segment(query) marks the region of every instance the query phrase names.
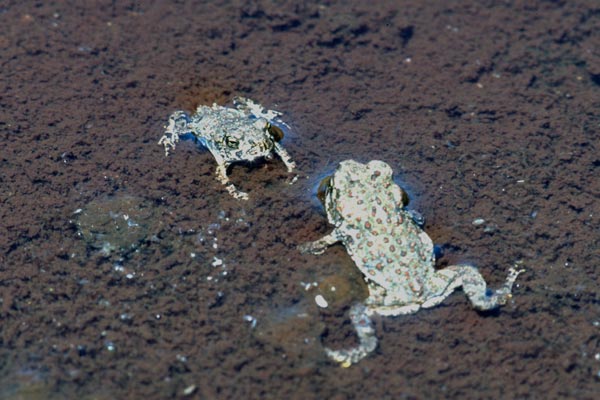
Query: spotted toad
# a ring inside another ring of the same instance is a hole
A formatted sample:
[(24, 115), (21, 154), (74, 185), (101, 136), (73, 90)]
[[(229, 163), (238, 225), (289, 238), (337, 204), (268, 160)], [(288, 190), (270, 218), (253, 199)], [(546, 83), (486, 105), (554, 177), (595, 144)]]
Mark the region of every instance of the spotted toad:
[(331, 233), (320, 239), (300, 246), (300, 251), (315, 254), (322, 254), (328, 246), (338, 242), (342, 243), (368, 283), (369, 295), (366, 301), (351, 307), (350, 317), (359, 339), (359, 345), (354, 348), (335, 350), (326, 348), (327, 356), (347, 367), (357, 362), (376, 349), (377, 343), (374, 327), (370, 318), (373, 314), (392, 316), (415, 313), (421, 308), (433, 307), (441, 302), (456, 289), (461, 286), (475, 309), (488, 310), (505, 304), (510, 297), (513, 284), (522, 270), (511, 268), (503, 285), (495, 291), (488, 289), (485, 281), (476, 268), (466, 265), (453, 265), (438, 271), (434, 269), (435, 259), (432, 240), (413, 219), (405, 207), (408, 200), (404, 191), (394, 183), (390, 166), (384, 162), (375, 160), (365, 165), (352, 160), (342, 161), (332, 176), (325, 179), (319, 190), (319, 197), (324, 205), (328, 220), (334, 227)]
[(288, 173), (294, 170), (295, 164), (280, 142), (284, 135), (281, 127), (286, 126), (278, 117), (282, 114), (277, 111), (264, 109), (261, 105), (249, 99), (238, 97), (234, 99), (234, 108), (225, 107), (214, 104), (210, 107), (202, 105), (198, 107), (195, 113), (191, 116), (182, 111), (176, 111), (171, 114), (165, 133), (158, 142), (165, 147), (165, 155), (169, 155), (169, 150), (175, 148), (180, 136), (190, 133), (205, 147), (212, 153), (217, 163), (216, 175), (218, 180), (225, 186), (230, 194), (239, 199), (248, 199), (248, 194), (237, 189), (227, 176), (227, 169), (232, 163), (242, 161), (252, 161), (261, 157), (270, 158), (273, 152), (279, 156), (287, 167)]

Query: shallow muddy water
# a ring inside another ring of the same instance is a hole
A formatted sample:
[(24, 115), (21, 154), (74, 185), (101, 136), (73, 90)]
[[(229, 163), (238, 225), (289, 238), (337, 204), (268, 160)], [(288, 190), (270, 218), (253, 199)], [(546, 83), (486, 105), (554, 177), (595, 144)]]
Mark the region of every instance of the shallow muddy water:
[[(600, 123), (600, 9), (597, 1), (547, 2), (379, 2), (376, 6), (354, 1), (340, 3), (248, 2), (59, 2), (9, 1), (0, 7), (0, 186), (0, 397), (8, 399), (218, 398), (313, 399), (390, 398), (594, 398), (600, 387), (599, 221)], [(322, 346), (341, 348), (357, 341), (347, 316), (350, 305), (367, 297), (365, 282), (341, 245), (332, 246), (322, 256), (300, 255), (297, 245), (320, 238), (331, 229), (315, 194), (318, 183), (344, 159), (386, 161), (411, 199), (410, 207), (425, 217), (425, 230), (442, 251), (437, 267), (466, 262), (476, 266), (491, 286), (500, 285), (512, 263), (521, 260), (528, 271), (518, 278), (510, 303), (494, 313), (476, 313), (460, 290), (438, 306), (406, 317), (375, 318), (379, 348), (358, 364), (344, 370), (326, 358)], [(209, 152), (185, 140), (167, 158), (158, 142), (171, 111), (192, 111), (198, 104), (228, 104), (237, 95), (251, 98), (279, 112), (290, 128), (282, 142), (298, 166), (295, 183), (279, 159), (232, 166), (229, 178), (251, 197), (247, 202), (232, 198), (215, 178), (216, 163)], [(315, 304), (318, 295), (328, 303), (326, 309)]]

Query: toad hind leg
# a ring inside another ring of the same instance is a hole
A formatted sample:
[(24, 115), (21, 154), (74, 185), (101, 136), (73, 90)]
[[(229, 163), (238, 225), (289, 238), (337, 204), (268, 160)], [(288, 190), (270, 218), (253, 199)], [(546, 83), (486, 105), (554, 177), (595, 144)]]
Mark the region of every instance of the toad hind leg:
[(440, 303), (453, 292), (456, 288), (461, 287), (471, 302), (474, 308), (481, 310), (490, 310), (505, 304), (512, 297), (511, 292), (515, 281), (519, 274), (525, 271), (524, 269), (517, 269), (517, 265), (509, 269), (509, 273), (503, 285), (499, 288), (495, 290), (488, 289), (484, 279), (475, 267), (464, 265), (457, 265), (448, 267), (436, 272), (435, 282), (438, 286), (438, 294), (432, 296), (420, 306), (424, 308), (432, 307)]
[(375, 350), (377, 346), (377, 339), (372, 321), (371, 321), (367, 307), (361, 303), (356, 303), (350, 310), (350, 317), (359, 339), (359, 346), (347, 349), (333, 350), (329, 348), (324, 348), (328, 357), (341, 364), (342, 367), (346, 368), (359, 361)]
[(396, 306), (377, 306), (381, 301), (383, 293), (374, 285), (370, 286), (370, 297), (372, 304), (355, 304), (350, 311), (350, 317), (359, 339), (359, 345), (353, 348), (337, 350), (325, 349), (327, 355), (335, 361), (339, 362), (342, 367), (346, 368), (362, 359), (375, 350), (377, 343), (377, 339), (370, 315), (374, 314), (393, 316), (411, 314), (422, 308), (430, 308), (440, 303), (460, 286), (475, 308), (481, 310), (490, 310), (506, 303), (511, 296), (512, 288), (516, 279), (525, 270), (514, 267), (509, 268), (509, 273), (503, 285), (494, 291), (489, 290), (485, 281), (477, 269), (471, 266), (463, 266), (459, 265), (449, 267), (437, 272), (429, 289), (434, 293), (424, 303), (407, 303)]
[(368, 308), (369, 315), (376, 314), (383, 316), (395, 316), (412, 314), (417, 312), (421, 308), (421, 304), (417, 302), (408, 303), (402, 302), (395, 304), (386, 305), (386, 290), (373, 282), (368, 282), (369, 292), (369, 296), (365, 302)]

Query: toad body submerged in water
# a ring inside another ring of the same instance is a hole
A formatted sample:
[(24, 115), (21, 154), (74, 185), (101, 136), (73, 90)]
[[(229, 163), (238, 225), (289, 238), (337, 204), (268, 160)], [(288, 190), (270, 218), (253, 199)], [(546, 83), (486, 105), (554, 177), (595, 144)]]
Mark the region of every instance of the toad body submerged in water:
[(229, 181), (227, 170), (232, 163), (243, 161), (253, 161), (261, 157), (270, 158), (274, 152), (280, 157), (290, 172), (295, 168), (295, 164), (283, 147), (279, 143), (283, 137), (283, 131), (281, 127), (286, 125), (279, 120), (280, 112), (272, 110), (266, 110), (259, 104), (249, 99), (238, 97), (234, 99), (234, 108), (225, 107), (214, 104), (210, 107), (202, 105), (198, 107), (195, 113), (191, 116), (182, 111), (177, 111), (171, 114), (165, 133), (158, 142), (165, 146), (165, 154), (168, 155), (170, 149), (174, 149), (181, 135), (191, 134), (205, 147), (209, 150), (216, 160), (217, 164), (216, 174), (218, 179), (227, 189), (230, 194), (239, 199), (248, 199), (248, 195), (236, 188), (234, 184)]
[(420, 227), (405, 208), (407, 197), (401, 188), (393, 182), (391, 166), (381, 161), (372, 161), (365, 165), (352, 160), (342, 161), (332, 176), (324, 180), (319, 191), (319, 196), (324, 205), (328, 220), (334, 226), (334, 230), (323, 238), (300, 246), (302, 252), (322, 254), (329, 245), (341, 242), (368, 282), (369, 296), (364, 303), (355, 304), (350, 311), (350, 317), (360, 342), (356, 348), (336, 350), (326, 349), (328, 356), (346, 367), (362, 359), (376, 348), (377, 340), (370, 315), (394, 316), (415, 313), (421, 308), (428, 308), (439, 304), (457, 288), (461, 286), (475, 309), (490, 310), (506, 303), (511, 296), (512, 287), (521, 270), (511, 268), (504, 284), (494, 291), (488, 289), (485, 281), (476, 268), (466, 265), (450, 266), (441, 270), (434, 270), (435, 257), (432, 240)]

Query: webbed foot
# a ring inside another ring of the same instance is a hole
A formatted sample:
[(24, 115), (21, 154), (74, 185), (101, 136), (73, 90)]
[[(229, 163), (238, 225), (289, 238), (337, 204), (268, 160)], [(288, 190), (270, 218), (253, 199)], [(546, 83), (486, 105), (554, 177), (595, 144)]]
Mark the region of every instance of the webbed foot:
[(320, 244), (320, 241), (316, 241), (314, 242), (309, 242), (298, 245), (297, 249), (303, 254), (309, 254), (318, 255), (323, 254), (326, 248)]
[(227, 176), (227, 169), (230, 163), (222, 162), (219, 158), (215, 157), (217, 160), (217, 164), (216, 175), (219, 182), (223, 184), (226, 188), (229, 194), (233, 196), (234, 198), (244, 200), (248, 200), (249, 197), (247, 193), (242, 191), (238, 190), (234, 184), (230, 182)]
[(275, 121), (281, 114), (281, 112), (274, 110), (268, 110), (258, 103), (257, 103), (250, 99), (242, 97), (235, 97), (233, 101), (235, 108), (248, 114), (252, 114), (257, 118), (263, 118), (268, 121)]
[(175, 111), (170, 115), (168, 123), (165, 127), (165, 133), (160, 139), (158, 143), (159, 145), (163, 145), (165, 149), (165, 156), (168, 156), (170, 149), (174, 151), (176, 144), (179, 140), (179, 136), (187, 133), (188, 128), (188, 124), (190, 120), (189, 116), (183, 111)]
[(337, 234), (336, 229), (330, 233), (322, 238), (315, 241), (302, 244), (297, 247), (301, 253), (309, 253), (315, 255), (319, 255), (323, 253), (326, 249), (328, 247), (341, 240), (340, 239)]
[[(521, 262), (517, 262), (515, 266), (509, 268), (509, 273), (504, 283), (500, 288), (493, 290), (487, 288), (486, 282), (476, 268), (469, 266), (452, 266), (445, 269), (453, 271), (459, 275), (459, 279), (454, 282), (460, 283), (475, 309), (484, 310), (490, 310), (505, 304), (512, 296), (512, 288), (518, 276), (526, 270), (517, 268)], [(458, 285), (454, 284), (448, 287), (452, 289)]]
[(524, 268), (520, 268), (523, 262), (519, 261), (515, 263), (515, 265), (509, 268), (509, 273), (506, 279), (504, 284), (501, 288), (496, 290), (496, 293), (499, 297), (498, 304), (505, 304), (507, 300), (512, 297), (512, 288), (518, 276), (526, 271)]
[(249, 198), (248, 194), (245, 192), (239, 190), (232, 184), (227, 184), (226, 188), (229, 194), (233, 196), (234, 198), (242, 200), (248, 200)]
[(325, 351), (328, 357), (337, 362), (344, 368), (347, 368), (361, 360), (375, 350), (378, 342), (372, 322), (368, 314), (367, 308), (361, 303), (353, 305), (350, 311), (350, 317), (359, 339), (359, 346), (347, 349), (333, 350), (325, 347)]

